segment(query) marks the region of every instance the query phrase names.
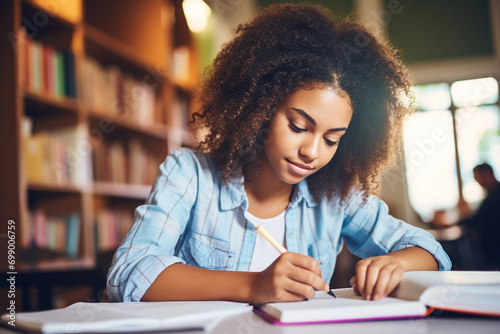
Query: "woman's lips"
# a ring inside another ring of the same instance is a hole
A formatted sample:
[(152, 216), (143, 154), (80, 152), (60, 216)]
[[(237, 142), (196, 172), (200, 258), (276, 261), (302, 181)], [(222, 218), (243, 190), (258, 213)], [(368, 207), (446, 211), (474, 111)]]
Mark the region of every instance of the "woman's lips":
[(314, 168), (309, 166), (298, 163), (293, 162), (287, 159), (286, 160), (290, 169), (295, 173), (302, 176), (309, 174)]

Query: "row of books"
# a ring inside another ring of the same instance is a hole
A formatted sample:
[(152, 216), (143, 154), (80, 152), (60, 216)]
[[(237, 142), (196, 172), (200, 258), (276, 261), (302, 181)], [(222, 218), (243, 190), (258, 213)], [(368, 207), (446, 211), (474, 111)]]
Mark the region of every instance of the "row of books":
[(146, 149), (138, 139), (131, 139), (128, 144), (118, 141), (112, 141), (110, 142), (104, 141), (94, 148), (93, 153), (93, 176), (95, 181), (105, 182), (152, 185), (158, 173), (158, 167), (161, 162), (162, 157), (159, 156)]
[(130, 229), (133, 223), (133, 212), (130, 211), (123, 208), (101, 208), (97, 213), (95, 221), (95, 228), (96, 252), (103, 252), (109, 250), (113, 250), (117, 248)]
[(41, 209), (37, 209), (29, 213), (29, 220), (28, 224), (23, 224), (21, 239), (22, 246), (26, 249), (32, 247), (51, 251), (69, 258), (74, 259), (78, 257), (80, 226), (80, 218), (79, 214), (75, 213), (56, 215), (49, 215)]
[(145, 125), (163, 121), (164, 104), (161, 98), (157, 98), (156, 90), (162, 80), (151, 74), (145, 74), (143, 78), (138, 78), (114, 65), (104, 66), (97, 61), (88, 57), (84, 58), (79, 73), (78, 88), (76, 83), (75, 68), (75, 55), (69, 50), (58, 50), (30, 37), (24, 32), (20, 41), (21, 58), (23, 72), (21, 76), (22, 85), (28, 91), (42, 95), (57, 98), (69, 97), (74, 98), (78, 97), (86, 103), (88, 107), (101, 113), (105, 113)]
[(80, 186), (90, 179), (87, 171), (85, 157), (78, 149), (79, 145), (85, 142), (86, 134), (85, 129), (81, 126), (77, 126), (62, 128), (48, 132), (44, 131), (35, 133), (31, 132), (32, 122), (29, 117), (25, 117), (24, 120), (22, 136), (23, 140), (23, 148), (27, 181), (33, 183), (43, 183), (63, 185), (71, 185)]
[[(22, 248), (27, 249), (33, 248), (41, 250), (47, 250), (59, 255), (67, 257), (71, 259), (76, 259), (79, 253), (81, 220), (79, 214), (75, 213), (52, 215), (48, 215), (43, 209), (37, 209), (29, 212), (29, 218), (27, 223), (22, 225), (21, 244)], [(95, 245), (97, 251), (102, 252), (117, 248), (132, 226), (133, 222), (133, 211), (122, 208), (106, 208), (102, 207), (96, 213), (94, 229), (96, 242)]]
[[(89, 183), (91, 179), (89, 168), (90, 164), (87, 156), (90, 152), (90, 148), (83, 150), (89, 142), (84, 126), (75, 126), (33, 133), (31, 132), (32, 120), (26, 116), (23, 123), (23, 150), (26, 169), (25, 173), (28, 183), (40, 183), (64, 185), (72, 185), (82, 187)], [(102, 141), (93, 148), (92, 155), (93, 177), (95, 181), (128, 184), (151, 185), (154, 181), (158, 173), (158, 167), (163, 158), (152, 150), (148, 150), (139, 139), (133, 138), (127, 143), (119, 141)]]
[(20, 38), (20, 53), (23, 71), (21, 78), (23, 87), (29, 91), (35, 93), (56, 98), (62, 98), (66, 97), (75, 98), (76, 94), (75, 65), (75, 58), (73, 53), (69, 50), (57, 50), (52, 47), (31, 38), (24, 32), (22, 38)]
[(95, 60), (90, 58), (85, 58), (83, 64), (80, 86), (81, 90), (81, 97), (88, 107), (94, 110), (144, 125), (152, 124), (160, 118), (159, 114), (161, 113), (162, 105), (161, 99), (156, 97), (156, 88), (159, 83), (152, 79), (152, 76), (139, 79), (130, 74), (123, 71), (115, 65), (104, 66)]

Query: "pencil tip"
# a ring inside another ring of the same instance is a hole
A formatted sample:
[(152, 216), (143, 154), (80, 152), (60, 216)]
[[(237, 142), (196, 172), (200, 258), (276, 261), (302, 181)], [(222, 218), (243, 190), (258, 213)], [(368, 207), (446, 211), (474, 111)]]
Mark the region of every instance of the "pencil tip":
[(332, 290), (329, 290), (327, 293), (335, 298), (337, 298), (335, 294), (334, 294)]

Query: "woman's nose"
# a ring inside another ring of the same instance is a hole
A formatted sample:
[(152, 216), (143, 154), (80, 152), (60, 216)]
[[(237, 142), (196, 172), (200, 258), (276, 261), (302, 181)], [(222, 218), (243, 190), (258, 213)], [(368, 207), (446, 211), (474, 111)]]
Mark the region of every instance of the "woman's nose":
[(303, 143), (299, 149), (299, 155), (303, 157), (309, 161), (312, 161), (317, 159), (319, 155), (319, 147), (321, 138), (311, 138), (311, 139), (304, 142)]

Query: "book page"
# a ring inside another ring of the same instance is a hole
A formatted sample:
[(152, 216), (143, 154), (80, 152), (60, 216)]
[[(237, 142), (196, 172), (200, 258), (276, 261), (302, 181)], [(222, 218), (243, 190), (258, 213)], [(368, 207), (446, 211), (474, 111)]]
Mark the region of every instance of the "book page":
[(500, 316), (500, 284), (494, 284), (472, 285), (468, 284), (462, 285), (455, 285), (448, 284), (428, 288), (419, 299), (427, 305), (436, 309), (458, 312), (470, 313), (494, 316)]
[(417, 271), (405, 273), (400, 284), (391, 296), (408, 300), (420, 300), (423, 304), (436, 309), (457, 312), (469, 313), (494, 316), (500, 316), (500, 272), (492, 271), (450, 271), (446, 272), (432, 271)]
[[(249, 304), (219, 301), (211, 302), (201, 302), (147, 302), (125, 303), (77, 303), (65, 308), (46, 311), (20, 313), (16, 314), (16, 328), (41, 331), (45, 333), (88, 332), (141, 332), (149, 330), (168, 329), (204, 329), (211, 328), (223, 316), (252, 310)], [(2, 322), (6, 323), (10, 320), (6, 315), (2, 315)]]
[(500, 272), (488, 271), (412, 271), (408, 272), (405, 272), (401, 282), (391, 295), (393, 297), (411, 300), (419, 300), (420, 297), (425, 290), (430, 287), (439, 285), (441, 286), (471, 284), (477, 285), (484, 284), (500, 284)]

